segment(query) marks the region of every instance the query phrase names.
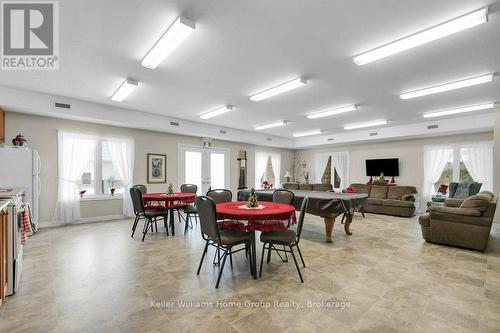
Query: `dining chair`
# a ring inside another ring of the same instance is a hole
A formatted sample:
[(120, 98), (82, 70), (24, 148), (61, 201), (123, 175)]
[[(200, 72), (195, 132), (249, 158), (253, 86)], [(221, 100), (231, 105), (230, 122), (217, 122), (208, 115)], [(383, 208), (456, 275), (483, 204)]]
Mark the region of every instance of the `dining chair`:
[[(232, 254), (233, 254), (244, 250), (251, 254), (251, 244), (252, 238), (250, 233), (238, 230), (219, 230), (217, 226), (216, 211), (216, 204), (213, 199), (207, 196), (198, 196), (195, 203), (198, 210), (202, 238), (205, 240), (205, 245), (201, 259), (197, 271), (197, 275), (199, 275), (203, 262), (209, 246), (213, 246), (222, 253), (220, 268), (215, 288), (218, 288), (224, 268), (227, 256), (230, 256), (231, 268), (232, 266)], [(232, 249), (240, 244), (245, 246), (236, 250)], [(252, 273), (253, 269), (251, 260), (249, 260), (250, 266), (250, 272)]]
[[(279, 252), (291, 253), (301, 281), (303, 283), (303, 278), (294, 253), (294, 247), (296, 247), (301, 259), (303, 267), (306, 267), (302, 254), (299, 247), (299, 243), (303, 227), (304, 220), (308, 205), (308, 197), (304, 197), (301, 205), (299, 219), (297, 225), (297, 231), (291, 230), (286, 230), (266, 231), (261, 233), (260, 239), (263, 244), (259, 276), (262, 276), (263, 260), (266, 248), (268, 250), (267, 255), (267, 263), (270, 263), (272, 250)], [(283, 249), (274, 247), (277, 245), (283, 246)]]
[(146, 194), (147, 194), (147, 186), (145, 185), (140, 184), (137, 184), (132, 186), (132, 187), (139, 189), (143, 195)]
[(278, 203), (282, 203), (292, 205), (295, 199), (295, 197), (294, 193), (288, 190), (284, 189), (278, 189), (273, 192), (273, 196), (272, 201)]
[[(194, 218), (197, 223), (198, 213), (195, 206), (191, 204), (180, 207), (176, 209), (178, 216), (179, 221), (185, 220), (185, 227), (184, 232), (187, 232), (188, 228), (192, 228), (191, 218)], [(198, 186), (194, 184), (182, 184), (180, 187), (180, 193), (194, 193), (196, 194), (198, 190)], [(186, 215), (184, 219), (179, 211), (182, 209), (184, 214)]]
[(160, 216), (163, 219), (167, 234), (169, 234), (167, 224), (167, 220), (166, 211), (159, 210), (153, 209), (145, 209), (143, 201), (142, 193), (140, 189), (135, 187), (130, 188), (130, 193), (133, 205), (135, 215), (135, 219), (133, 224), (131, 237), (133, 237), (138, 223), (143, 218), (145, 221), (143, 229), (143, 234), (142, 241), (144, 241), (146, 235), (150, 227), (153, 233), (153, 222), (156, 229), (158, 233), (157, 220)]
[(210, 190), (206, 193), (206, 197), (207, 196), (214, 200), (215, 203), (219, 203), (230, 202), (232, 201), (232, 193), (230, 190), (224, 189), (213, 189), (215, 190)]

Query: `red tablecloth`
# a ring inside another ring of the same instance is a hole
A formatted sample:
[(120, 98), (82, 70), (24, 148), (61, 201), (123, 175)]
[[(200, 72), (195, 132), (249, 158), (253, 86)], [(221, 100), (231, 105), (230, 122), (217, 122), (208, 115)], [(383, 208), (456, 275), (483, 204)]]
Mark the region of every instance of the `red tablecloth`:
[(190, 204), (194, 202), (196, 197), (196, 193), (175, 193), (171, 195), (164, 193), (149, 193), (143, 195), (143, 199), (146, 204), (153, 202), (157, 202), (166, 209), (168, 209), (185, 206)]
[(296, 223), (296, 219), (295, 210), (293, 206), (286, 204), (267, 202), (260, 202), (261, 205), (266, 207), (262, 209), (251, 209), (239, 208), (239, 206), (245, 206), (247, 202), (241, 201), (221, 203), (216, 204), (217, 218), (223, 220), (222, 229), (237, 229), (249, 231), (253, 231), (257, 230), (262, 231), (281, 230), (288, 229), (290, 225)]

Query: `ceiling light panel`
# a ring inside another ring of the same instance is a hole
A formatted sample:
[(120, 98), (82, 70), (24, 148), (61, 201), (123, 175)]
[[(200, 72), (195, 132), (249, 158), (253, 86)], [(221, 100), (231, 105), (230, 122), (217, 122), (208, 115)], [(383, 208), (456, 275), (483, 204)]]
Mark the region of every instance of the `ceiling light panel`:
[(422, 31), (389, 43), (358, 55), (353, 58), (354, 63), (358, 65), (364, 65), (375, 61), (404, 51), (430, 42), (456, 33), (484, 23), (488, 21), (488, 7), (486, 7), (456, 18)]
[(423, 115), (424, 118), (431, 118), (451, 115), (471, 112), (492, 109), (495, 107), (495, 103), (487, 103), (483, 104), (477, 105), (457, 108), (437, 111), (433, 112), (430, 112)]
[(345, 125), (344, 128), (346, 130), (357, 129), (361, 128), (372, 127), (376, 126), (385, 125), (388, 123), (387, 120), (376, 120), (378, 121), (374, 121), (362, 123), (353, 124)]
[(293, 80), (289, 81), (255, 94), (250, 97), (250, 100), (255, 102), (259, 101), (281, 94), (300, 87), (304, 86), (308, 83), (306, 79), (302, 78), (298, 78)]
[(262, 130), (276, 127), (285, 126), (287, 123), (284, 121), (277, 121), (279, 122), (275, 122), (262, 125), (258, 125), (253, 128), (256, 130)]
[(293, 137), (302, 137), (316, 135), (324, 133), (322, 132), (324, 131), (317, 129), (319, 130), (314, 130), (303, 132), (297, 133), (293, 133)]
[(138, 87), (138, 82), (132, 80), (126, 79), (120, 86), (117, 90), (112, 96), (111, 99), (116, 102), (121, 102), (133, 91)]
[(480, 76), (466, 79), (443, 84), (426, 88), (420, 89), (413, 91), (401, 94), (400, 98), (404, 100), (444, 92), (463, 88), (467, 87), (486, 83), (494, 81), (494, 74), (488, 74)]
[(226, 105), (205, 113), (200, 116), (201, 119), (207, 119), (215, 117), (231, 111), (233, 110), (233, 107), (230, 105)]
[(353, 111), (357, 110), (357, 106), (355, 105), (346, 105), (348, 106), (337, 107), (318, 112), (313, 113), (307, 115), (307, 118), (311, 119), (315, 119), (339, 114)]
[(195, 30), (196, 26), (194, 22), (184, 17), (179, 17), (170, 27), (146, 55), (143, 59), (141, 63), (142, 66), (150, 69), (154, 69), (173, 51)]

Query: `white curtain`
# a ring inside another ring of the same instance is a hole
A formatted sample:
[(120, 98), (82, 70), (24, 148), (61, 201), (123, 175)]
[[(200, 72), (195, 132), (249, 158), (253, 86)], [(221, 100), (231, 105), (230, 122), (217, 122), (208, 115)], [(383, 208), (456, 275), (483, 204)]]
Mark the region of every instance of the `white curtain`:
[(492, 191), (493, 187), (493, 143), (481, 143), (483, 144), (472, 145), (461, 148), (461, 154), (462, 160), (473, 179), (477, 182), (482, 183), (481, 191), (482, 190)]
[(58, 197), (54, 217), (54, 222), (63, 224), (77, 222), (81, 217), (79, 196), (77, 183), (88, 164), (94, 158), (96, 146), (98, 138), (93, 135), (62, 131), (58, 131)]
[(269, 154), (261, 152), (255, 152), (255, 170), (254, 185), (255, 189), (259, 189), (261, 185), (261, 179), (265, 172), (267, 164)]
[(339, 153), (334, 153), (331, 155), (332, 159), (331, 175), (332, 183), (333, 184), (335, 179), (334, 174), (336, 169), (337, 173), (341, 180), (339, 189), (345, 189), (350, 185), (349, 180), (349, 152), (341, 152)]
[(423, 201), (429, 200), (427, 199), (436, 193), (435, 190), (434, 185), (439, 179), (446, 165), (453, 157), (453, 147), (439, 147), (425, 146), (424, 149), (424, 175), (423, 194), (423, 198), (427, 198)]
[(275, 184), (272, 186), (276, 188), (281, 186), (281, 154), (277, 153), (279, 154), (269, 154), (271, 158), (273, 172), (275, 176)]
[(131, 199), (129, 194), (129, 190), (133, 185), (134, 157), (135, 147), (133, 138), (105, 137), (103, 140), (107, 142), (113, 166), (116, 170), (123, 186), (123, 216), (135, 216)]
[(317, 183), (321, 183), (321, 180), (326, 168), (330, 154), (316, 154), (315, 159), (315, 182)]

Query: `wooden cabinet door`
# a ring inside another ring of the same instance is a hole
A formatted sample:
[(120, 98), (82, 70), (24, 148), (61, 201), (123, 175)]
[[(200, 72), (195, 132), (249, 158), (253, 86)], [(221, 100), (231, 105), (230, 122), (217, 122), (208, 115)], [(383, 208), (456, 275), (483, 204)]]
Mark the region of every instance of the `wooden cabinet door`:
[(8, 248), (7, 246), (8, 232), (8, 219), (7, 210), (3, 210), (0, 214), (0, 306), (5, 299), (8, 280), (7, 275), (7, 264), (8, 256), (7, 252)]
[(0, 143), (6, 142), (5, 141), (5, 112), (1, 107), (0, 109)]

